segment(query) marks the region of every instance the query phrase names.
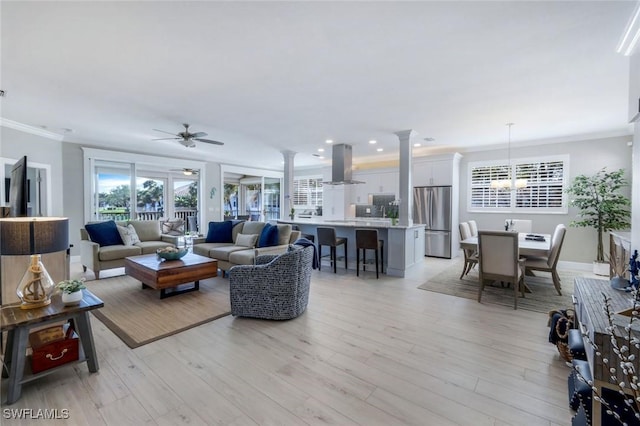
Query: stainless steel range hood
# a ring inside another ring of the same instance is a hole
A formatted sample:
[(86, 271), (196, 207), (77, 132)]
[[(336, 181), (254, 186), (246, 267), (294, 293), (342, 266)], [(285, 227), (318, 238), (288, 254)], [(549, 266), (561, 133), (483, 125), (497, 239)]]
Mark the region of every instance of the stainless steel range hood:
[(345, 144), (337, 144), (332, 147), (332, 182), (323, 182), (323, 184), (330, 185), (339, 185), (362, 184), (366, 182), (352, 180), (352, 146)]

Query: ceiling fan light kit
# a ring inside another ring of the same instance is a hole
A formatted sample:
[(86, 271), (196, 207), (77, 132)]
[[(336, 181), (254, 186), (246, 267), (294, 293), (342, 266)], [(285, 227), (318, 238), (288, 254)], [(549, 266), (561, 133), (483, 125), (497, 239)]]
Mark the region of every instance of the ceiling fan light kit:
[(154, 131), (175, 135), (171, 138), (164, 138), (152, 139), (155, 140), (177, 140), (184, 146), (189, 148), (193, 148), (196, 146), (195, 141), (216, 145), (224, 145), (224, 143), (217, 141), (203, 138), (208, 134), (204, 132), (189, 133), (189, 123), (183, 123), (185, 130), (176, 134), (162, 130), (158, 129), (153, 129)]

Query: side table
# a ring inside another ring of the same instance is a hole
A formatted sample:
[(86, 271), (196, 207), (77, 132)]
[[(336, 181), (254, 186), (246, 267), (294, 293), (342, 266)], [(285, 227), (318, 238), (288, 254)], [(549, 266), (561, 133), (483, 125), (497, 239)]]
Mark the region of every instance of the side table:
[(83, 292), (83, 299), (79, 305), (66, 307), (62, 302), (60, 294), (55, 294), (50, 305), (40, 308), (25, 310), (21, 309), (19, 304), (14, 304), (2, 306), (0, 320), (0, 332), (7, 332), (7, 345), (5, 350), (2, 374), (2, 378), (8, 378), (9, 382), (7, 393), (7, 404), (12, 404), (20, 398), (23, 384), (47, 375), (57, 370), (75, 364), (70, 363), (49, 369), (35, 374), (31, 372), (31, 364), (26, 354), (29, 332), (32, 328), (44, 326), (56, 322), (72, 320), (80, 340), (79, 359), (75, 362), (87, 362), (89, 372), (97, 372), (99, 368), (90, 323), (89, 311), (103, 307), (105, 303), (85, 288)]

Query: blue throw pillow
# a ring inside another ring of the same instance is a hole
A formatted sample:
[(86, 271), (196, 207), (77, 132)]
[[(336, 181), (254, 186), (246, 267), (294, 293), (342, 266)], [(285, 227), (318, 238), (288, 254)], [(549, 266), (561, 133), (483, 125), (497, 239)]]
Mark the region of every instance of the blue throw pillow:
[(258, 243), (258, 247), (265, 247), (274, 246), (278, 245), (278, 230), (277, 226), (266, 223), (260, 235)]
[(208, 243), (229, 243), (233, 242), (232, 235), (233, 223), (230, 221), (226, 221), (222, 222), (210, 222), (207, 236), (205, 241)]
[(97, 243), (101, 246), (120, 245), (124, 244), (118, 231), (115, 221), (112, 220), (103, 222), (86, 224), (85, 228), (91, 240), (92, 241)]

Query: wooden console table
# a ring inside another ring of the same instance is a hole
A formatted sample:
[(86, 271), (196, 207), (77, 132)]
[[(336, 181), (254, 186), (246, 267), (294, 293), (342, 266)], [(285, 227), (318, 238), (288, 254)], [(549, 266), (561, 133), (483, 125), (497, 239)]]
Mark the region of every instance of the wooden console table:
[[(611, 298), (611, 307), (615, 313), (632, 307), (632, 295), (626, 292), (612, 289), (608, 280), (581, 278), (575, 278), (574, 289), (577, 304), (576, 313), (581, 327), (587, 330), (590, 339), (600, 348), (601, 356), (597, 356), (592, 346), (585, 341), (585, 349), (595, 386), (601, 389), (606, 388), (618, 390), (617, 384), (610, 382), (609, 366), (602, 363), (602, 359), (607, 358), (619, 371), (617, 355), (613, 352), (609, 334), (606, 330), (609, 324), (607, 316), (603, 309), (604, 303), (603, 294)], [(593, 425), (600, 425), (602, 421), (602, 411), (600, 403), (593, 399)], [(640, 355), (638, 349), (632, 348), (632, 352), (636, 352), (636, 371), (640, 370)], [(618, 371), (618, 381), (623, 380), (622, 373)], [(640, 338), (640, 331), (636, 335)]]
[(3, 364), (2, 377), (9, 380), (6, 404), (12, 404), (20, 398), (23, 384), (47, 375), (57, 370), (75, 364), (70, 363), (49, 369), (35, 374), (31, 372), (31, 363), (26, 354), (29, 332), (32, 328), (45, 326), (52, 323), (70, 320), (74, 322), (75, 330), (80, 340), (79, 359), (75, 362), (87, 362), (89, 372), (97, 372), (99, 368), (92, 333), (89, 315), (89, 311), (95, 309), (103, 307), (104, 303), (85, 288), (82, 300), (79, 305), (67, 307), (62, 303), (60, 294), (53, 295), (51, 304), (45, 307), (27, 310), (21, 309), (19, 304), (4, 305), (1, 309), (0, 332), (8, 332)]

